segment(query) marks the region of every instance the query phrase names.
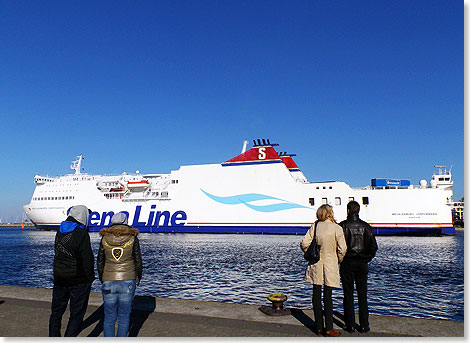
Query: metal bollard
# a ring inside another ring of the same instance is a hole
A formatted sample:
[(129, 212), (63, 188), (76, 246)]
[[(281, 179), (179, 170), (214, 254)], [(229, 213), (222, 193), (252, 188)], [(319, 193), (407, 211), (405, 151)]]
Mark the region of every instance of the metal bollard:
[(284, 309), (283, 307), (283, 303), (287, 300), (287, 296), (281, 293), (273, 293), (268, 296), (267, 299), (272, 302), (272, 306), (271, 307), (267, 306), (263, 306), (259, 307), (259, 310), (267, 315), (274, 316), (278, 316), (287, 315), (291, 314), (289, 309)]

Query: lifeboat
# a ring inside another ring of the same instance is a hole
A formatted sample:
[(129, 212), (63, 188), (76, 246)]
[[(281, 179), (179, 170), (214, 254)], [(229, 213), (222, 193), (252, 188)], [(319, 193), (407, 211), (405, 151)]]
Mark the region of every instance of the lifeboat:
[(139, 181), (128, 181), (127, 186), (129, 190), (141, 190), (146, 188), (149, 187), (149, 181), (147, 180), (141, 180)]
[(122, 192), (124, 190), (123, 187), (118, 187), (116, 188), (112, 188), (111, 187), (110, 192)]

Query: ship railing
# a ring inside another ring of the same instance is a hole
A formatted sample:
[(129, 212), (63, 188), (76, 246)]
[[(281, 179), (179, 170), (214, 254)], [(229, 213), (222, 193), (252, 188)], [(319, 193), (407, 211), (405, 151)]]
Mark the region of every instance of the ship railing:
[(419, 186), (415, 186), (412, 185), (408, 186), (378, 186), (372, 187), (374, 186), (368, 186), (364, 188), (375, 190), (381, 190), (398, 189), (415, 189), (419, 188)]
[(414, 185), (406, 186), (384, 186), (374, 187), (370, 185), (366, 185), (368, 186), (360, 187), (351, 187), (351, 189), (356, 190), (378, 190), (378, 191), (382, 190), (386, 190), (401, 189), (401, 190), (408, 189), (419, 189), (422, 187)]

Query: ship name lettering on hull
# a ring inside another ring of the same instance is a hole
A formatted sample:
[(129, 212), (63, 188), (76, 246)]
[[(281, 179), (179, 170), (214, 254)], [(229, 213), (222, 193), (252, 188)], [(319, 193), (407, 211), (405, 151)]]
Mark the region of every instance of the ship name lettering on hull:
[[(132, 222), (132, 227), (148, 227), (171, 226), (184, 226), (185, 222), (187, 219), (187, 214), (183, 211), (177, 211), (172, 214), (168, 211), (155, 211), (156, 206), (152, 204), (150, 213), (147, 218), (142, 217), (141, 214), (142, 206), (138, 205), (135, 209)], [(89, 224), (92, 226), (98, 226), (102, 227), (110, 225), (110, 219), (116, 213), (112, 211), (98, 213), (100, 212), (91, 212), (89, 218)], [(128, 211), (119, 211), (128, 217), (130, 223), (130, 217)]]

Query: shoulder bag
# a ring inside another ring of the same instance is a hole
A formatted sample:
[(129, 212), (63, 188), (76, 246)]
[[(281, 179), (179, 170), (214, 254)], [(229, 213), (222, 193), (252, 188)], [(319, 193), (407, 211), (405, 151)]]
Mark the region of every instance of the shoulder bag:
[(315, 222), (314, 229), (314, 237), (310, 245), (304, 255), (305, 260), (307, 260), (310, 264), (314, 264), (318, 262), (320, 258), (320, 248), (321, 246), (317, 244), (316, 237), (316, 231), (317, 223), (319, 222)]

